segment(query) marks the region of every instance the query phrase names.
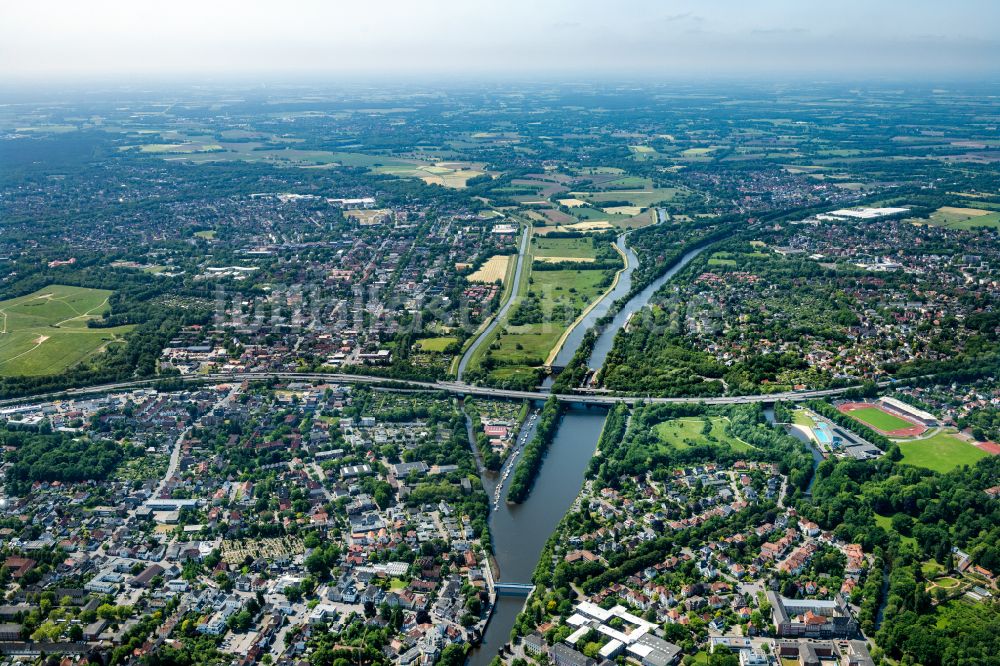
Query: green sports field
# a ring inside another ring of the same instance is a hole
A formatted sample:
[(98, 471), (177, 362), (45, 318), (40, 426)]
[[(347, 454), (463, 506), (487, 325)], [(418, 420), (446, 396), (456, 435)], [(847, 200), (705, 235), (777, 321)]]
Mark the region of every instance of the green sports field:
[(52, 285), (25, 296), (0, 302), (0, 376), (32, 376), (56, 374), (103, 350), (108, 344), (122, 338), (133, 327), (125, 326), (110, 328), (87, 328), (87, 321), (99, 317), (109, 308), (108, 301), (112, 291), (57, 285)]
[(848, 415), (864, 423), (884, 432), (889, 432), (913, 427), (914, 424), (903, 419), (873, 407), (868, 407), (849, 411)]
[(944, 473), (963, 465), (971, 465), (990, 454), (947, 433), (939, 433), (927, 439), (899, 443), (899, 447), (903, 455), (902, 462)]

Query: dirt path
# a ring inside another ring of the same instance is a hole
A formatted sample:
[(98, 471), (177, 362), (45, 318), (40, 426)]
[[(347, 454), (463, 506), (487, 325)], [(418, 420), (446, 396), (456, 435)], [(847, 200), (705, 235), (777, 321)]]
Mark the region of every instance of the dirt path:
[(105, 306), (109, 301), (109, 296), (97, 306), (83, 313), (81, 313), (75, 308), (67, 302), (64, 301), (66, 305), (75, 312), (77, 313), (77, 316), (63, 320), (52, 325), (57, 328), (61, 326), (62, 324), (79, 319), (91, 316), (94, 311)]

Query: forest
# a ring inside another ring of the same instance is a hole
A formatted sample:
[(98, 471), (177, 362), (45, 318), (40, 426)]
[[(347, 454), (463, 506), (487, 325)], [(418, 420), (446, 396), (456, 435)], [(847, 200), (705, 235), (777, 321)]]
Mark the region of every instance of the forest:
[[(799, 501), (799, 510), (846, 541), (859, 543), (885, 565), (890, 577), (886, 605), (875, 639), (888, 656), (908, 662), (936, 666), (947, 664), (983, 664), (1000, 652), (1000, 615), (991, 604), (970, 605), (967, 601), (928, 581), (929, 571), (951, 571), (957, 564), (955, 548), (967, 552), (974, 564), (992, 571), (1000, 570), (1000, 502), (984, 492), (1000, 480), (1000, 457), (985, 458), (975, 465), (940, 474), (897, 463), (888, 456), (876, 462), (862, 462), (846, 459), (825, 461), (818, 468), (811, 501)], [(868, 631), (876, 627), (871, 613), (861, 618)], [(887, 526), (878, 517), (891, 517)]]
[(84, 481), (98, 481), (106, 479), (126, 460), (144, 455), (142, 449), (134, 446), (123, 446), (108, 440), (92, 440), (76, 437), (66, 433), (20, 431), (0, 429), (0, 448), (7, 448), (6, 461), (10, 463), (5, 480), (8, 493), (15, 496), (27, 494), (34, 482), (51, 482), (74, 483)]

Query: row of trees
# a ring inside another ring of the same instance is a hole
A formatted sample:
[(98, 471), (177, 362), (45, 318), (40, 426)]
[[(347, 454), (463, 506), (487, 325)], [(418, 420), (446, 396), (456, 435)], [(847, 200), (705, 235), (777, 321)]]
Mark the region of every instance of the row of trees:
[(538, 420), (534, 437), (524, 448), (522, 452), (509, 487), (507, 500), (514, 503), (522, 503), (530, 493), (542, 465), (543, 460), (557, 432), (562, 413), (562, 408), (558, 400), (554, 397), (550, 397), (543, 407)]

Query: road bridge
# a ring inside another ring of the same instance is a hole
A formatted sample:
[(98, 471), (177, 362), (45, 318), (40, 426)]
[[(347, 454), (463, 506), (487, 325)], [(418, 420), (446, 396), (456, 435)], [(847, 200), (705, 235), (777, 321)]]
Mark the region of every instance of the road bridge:
[(434, 391), (442, 391), (461, 396), (475, 396), (521, 400), (544, 401), (553, 396), (561, 402), (578, 405), (609, 407), (619, 403), (632, 405), (653, 404), (693, 404), (726, 405), (786, 401), (793, 402), (836, 396), (859, 387), (844, 387), (831, 389), (787, 392), (738, 396), (688, 397), (663, 397), (620, 395), (607, 393), (584, 393), (554, 394), (541, 390), (529, 391), (495, 388), (470, 384), (459, 381), (424, 381), (345, 373), (297, 372), (251, 372), (247, 373), (221, 373), (138, 380), (76, 388), (16, 398), (0, 400), (0, 408), (120, 391), (154, 387), (165, 380), (196, 384), (217, 384), (275, 380), (324, 382), (347, 384), (380, 385)]

